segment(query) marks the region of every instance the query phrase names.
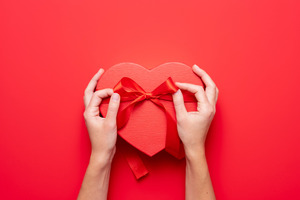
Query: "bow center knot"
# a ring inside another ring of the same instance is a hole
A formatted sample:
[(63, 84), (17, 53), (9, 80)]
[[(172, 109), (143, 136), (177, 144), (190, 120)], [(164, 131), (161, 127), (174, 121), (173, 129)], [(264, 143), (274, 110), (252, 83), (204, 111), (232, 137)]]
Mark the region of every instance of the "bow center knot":
[(146, 92), (145, 94), (144, 92), (145, 99), (150, 99), (155, 98), (152, 94), (151, 92)]

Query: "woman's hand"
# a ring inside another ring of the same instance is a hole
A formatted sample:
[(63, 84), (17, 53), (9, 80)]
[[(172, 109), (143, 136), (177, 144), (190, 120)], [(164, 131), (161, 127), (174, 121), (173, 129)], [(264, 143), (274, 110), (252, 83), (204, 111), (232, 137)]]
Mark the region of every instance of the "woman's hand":
[[(200, 199), (215, 200), (215, 196), (205, 156), (205, 140), (212, 120), (216, 111), (216, 104), (218, 96), (218, 89), (215, 84), (206, 72), (194, 64), (193, 70), (203, 81), (206, 86), (205, 91), (202, 86), (186, 83), (182, 83), (176, 82), (175, 84), (180, 88), (177, 92), (172, 95), (176, 113), (178, 134), (184, 146), (186, 159), (186, 184), (185, 199), (187, 200)], [(197, 100), (197, 111), (189, 112), (185, 108), (183, 96), (181, 92), (181, 89), (194, 93)]]
[[(111, 163), (116, 150), (115, 143), (116, 145), (117, 133), (116, 119), (120, 101), (119, 94), (113, 93), (113, 89), (108, 88), (94, 92), (98, 81), (105, 70), (101, 69), (94, 75), (84, 92), (84, 104), (85, 106), (84, 117), (91, 143), (92, 151), (89, 164), (86, 171), (77, 200), (83, 200), (87, 199), (94, 200), (106, 200), (108, 190), (111, 166)], [(99, 107), (103, 98), (109, 97), (107, 96), (112, 96), (110, 100), (106, 118), (100, 117)]]
[[(203, 81), (206, 86), (206, 90), (201, 86), (188, 83), (182, 83), (176, 82), (175, 84), (180, 88), (177, 92), (173, 94), (173, 100), (175, 108), (176, 113), (177, 125), (178, 133), (180, 138), (183, 143), (185, 151), (187, 158), (192, 154), (196, 152), (200, 152), (204, 154), (205, 150), (205, 144), (206, 136), (210, 126), (212, 120), (216, 111), (216, 104), (218, 96), (218, 89), (215, 84), (207, 73), (196, 65), (193, 65), (193, 70)], [(198, 102), (197, 105), (197, 111), (191, 112), (187, 112), (184, 103), (183, 94), (182, 96), (181, 90), (186, 90), (194, 94)]]
[[(100, 69), (94, 76), (89, 83), (84, 93), (84, 104), (85, 106), (84, 117), (86, 125), (89, 135), (91, 143), (92, 151), (91, 157), (98, 160), (105, 162), (111, 162), (115, 153), (116, 149), (115, 145), (117, 137), (117, 130), (116, 119), (119, 106), (120, 102), (120, 97), (118, 93), (113, 93), (113, 89), (109, 88), (100, 90), (94, 92), (98, 81), (104, 71), (103, 69)], [(107, 97), (112, 96), (109, 103), (107, 114), (106, 118), (100, 117), (99, 107), (101, 103), (102, 99)]]

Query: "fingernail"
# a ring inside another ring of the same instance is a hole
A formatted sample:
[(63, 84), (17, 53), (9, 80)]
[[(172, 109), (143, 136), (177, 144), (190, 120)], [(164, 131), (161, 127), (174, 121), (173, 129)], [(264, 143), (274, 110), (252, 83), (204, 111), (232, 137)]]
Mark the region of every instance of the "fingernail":
[(175, 82), (175, 84), (182, 84), (179, 82)]
[(201, 68), (197, 65), (195, 64), (194, 63), (194, 67), (198, 68), (199, 69)]
[(177, 95), (181, 92), (179, 88), (174, 94)]
[(117, 101), (119, 100), (119, 94), (117, 93), (113, 93), (112, 96), (112, 100), (116, 102)]

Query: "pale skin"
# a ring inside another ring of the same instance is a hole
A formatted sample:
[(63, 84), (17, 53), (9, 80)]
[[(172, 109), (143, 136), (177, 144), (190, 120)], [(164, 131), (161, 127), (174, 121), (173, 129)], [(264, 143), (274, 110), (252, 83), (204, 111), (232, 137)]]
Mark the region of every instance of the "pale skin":
[[(185, 200), (192, 200), (198, 199), (209, 200), (215, 199), (215, 196), (210, 176), (205, 154), (205, 142), (208, 130), (216, 112), (216, 104), (219, 92), (216, 85), (207, 73), (196, 65), (192, 67), (194, 73), (200, 77), (207, 87), (205, 89), (201, 86), (188, 83), (174, 83), (178, 86), (179, 90), (172, 95), (176, 114), (178, 134), (183, 143), (186, 156), (186, 169), (185, 192)], [(89, 164), (86, 171), (78, 197), (78, 200), (106, 200), (108, 190), (111, 165), (116, 149), (117, 131), (116, 118), (120, 103), (120, 96), (110, 88), (103, 89), (94, 92), (96, 86), (99, 79), (104, 72), (101, 68), (94, 76), (89, 83), (84, 93), (84, 106), (85, 104), (84, 118), (91, 142), (92, 149)], [(185, 107), (181, 90), (186, 90), (194, 94), (197, 100), (197, 111), (187, 112)], [(108, 107), (107, 116), (104, 118), (99, 116), (99, 106), (103, 98), (109, 97), (112, 96)]]

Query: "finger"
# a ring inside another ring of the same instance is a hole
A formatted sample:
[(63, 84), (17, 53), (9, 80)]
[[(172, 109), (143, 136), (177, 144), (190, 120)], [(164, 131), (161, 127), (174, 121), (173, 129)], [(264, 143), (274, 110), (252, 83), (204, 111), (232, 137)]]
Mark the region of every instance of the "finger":
[(88, 105), (86, 109), (87, 113), (90, 115), (95, 116), (99, 116), (99, 107), (102, 100), (102, 99), (112, 95), (113, 93), (113, 89), (109, 88), (105, 89), (99, 90), (95, 92), (94, 92)]
[(219, 93), (219, 89), (217, 87), (216, 89), (216, 95), (215, 102), (217, 102), (218, 97)]
[(175, 84), (181, 89), (186, 90), (194, 94), (198, 102), (198, 106), (197, 107), (198, 111), (204, 106), (208, 104), (209, 102), (207, 98), (206, 94), (202, 86), (192, 84), (188, 83), (184, 83), (176, 82)]
[(120, 95), (117, 93), (113, 93), (110, 99), (109, 106), (108, 104), (108, 109), (106, 117), (107, 120), (112, 122), (115, 123), (116, 121), (118, 111), (120, 103)]
[(210, 103), (215, 104), (216, 94), (216, 85), (208, 74), (202, 69), (196, 65), (193, 66), (193, 71), (202, 79), (206, 86), (205, 93), (206, 91), (207, 97)]
[(174, 106), (175, 108), (176, 116), (177, 120), (184, 117), (185, 116), (187, 112), (186, 108), (184, 104), (184, 101), (182, 93), (180, 89), (178, 89), (177, 92), (172, 95), (173, 99)]
[(84, 95), (84, 102), (86, 108), (89, 103), (91, 99), (95, 89), (98, 81), (102, 74), (103, 74), (104, 70), (105, 69), (100, 68), (99, 70), (93, 77), (90, 81), (88, 85), (85, 90)]

